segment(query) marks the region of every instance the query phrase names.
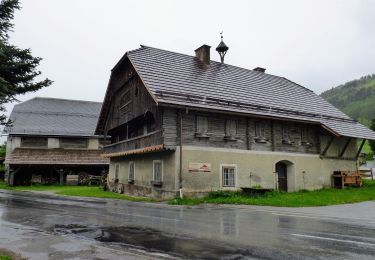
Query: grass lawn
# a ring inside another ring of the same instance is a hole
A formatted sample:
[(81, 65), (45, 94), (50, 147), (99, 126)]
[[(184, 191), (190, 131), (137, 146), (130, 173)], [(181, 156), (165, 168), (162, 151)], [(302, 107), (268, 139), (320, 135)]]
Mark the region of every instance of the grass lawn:
[(342, 190), (338, 189), (325, 189), (314, 191), (304, 191), (287, 193), (283, 192), (271, 192), (264, 194), (266, 195), (252, 197), (241, 194), (241, 192), (211, 192), (208, 196), (201, 198), (187, 198), (181, 199), (177, 198), (171, 200), (167, 203), (174, 205), (195, 205), (204, 203), (225, 204), (235, 204), (258, 205), (289, 207), (323, 206), (359, 202), (371, 200), (375, 200), (375, 181), (369, 180), (364, 180), (364, 185), (360, 188), (346, 188)]
[(0, 255), (0, 260), (12, 260), (12, 257), (5, 255)]
[(154, 200), (150, 198), (136, 197), (128, 196), (121, 194), (105, 191), (101, 187), (95, 186), (71, 186), (49, 185), (40, 185), (24, 186), (20, 186), (10, 187), (5, 183), (0, 181), (0, 189), (12, 190), (21, 191), (52, 191), (57, 194), (62, 195), (76, 196), (89, 197), (106, 198), (115, 199), (120, 199), (134, 201), (141, 201), (150, 202)]

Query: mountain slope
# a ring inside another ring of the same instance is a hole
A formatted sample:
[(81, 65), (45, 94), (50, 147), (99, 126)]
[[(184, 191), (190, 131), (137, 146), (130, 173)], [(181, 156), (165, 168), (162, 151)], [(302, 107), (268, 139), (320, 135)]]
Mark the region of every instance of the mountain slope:
[(359, 79), (351, 81), (339, 86), (326, 91), (321, 94), (322, 97), (348, 115), (354, 119), (358, 120), (358, 121), (367, 126), (369, 126), (373, 118), (375, 118), (375, 74), (362, 77)]

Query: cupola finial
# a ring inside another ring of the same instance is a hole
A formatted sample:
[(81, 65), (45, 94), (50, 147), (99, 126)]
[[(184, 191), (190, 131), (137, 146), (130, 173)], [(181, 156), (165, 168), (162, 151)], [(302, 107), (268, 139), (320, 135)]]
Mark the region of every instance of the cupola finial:
[(221, 63), (224, 63), (224, 57), (229, 48), (223, 41), (223, 31), (220, 33), (221, 37), (221, 41), (217, 47), (216, 50), (219, 54), (221, 59)]

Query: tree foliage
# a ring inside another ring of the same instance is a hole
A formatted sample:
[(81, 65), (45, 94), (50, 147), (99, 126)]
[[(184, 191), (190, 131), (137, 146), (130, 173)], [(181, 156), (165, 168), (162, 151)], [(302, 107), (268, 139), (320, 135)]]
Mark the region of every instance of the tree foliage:
[[(369, 140), (369, 144), (371, 148), (371, 149), (375, 154), (375, 141), (373, 140)], [(375, 131), (375, 119), (372, 119), (370, 129), (373, 129), (371, 130)]]
[[(30, 49), (21, 49), (9, 43), (9, 32), (12, 31), (13, 25), (12, 21), (14, 17), (14, 11), (20, 9), (19, 0), (1, 0), (0, 5), (0, 111), (4, 112), (5, 110), (4, 104), (9, 102), (16, 101), (16, 96), (20, 94), (24, 94), (29, 92), (33, 92), (50, 85), (52, 81), (48, 79), (37, 81), (36, 79), (41, 73), (37, 68), (41, 60), (39, 57), (33, 57)], [(0, 124), (5, 124), (6, 116), (2, 113), (0, 115)]]
[(344, 84), (326, 91), (321, 94), (322, 97), (335, 106), (353, 118), (365, 125), (370, 126), (372, 118), (374, 118), (375, 112), (375, 73), (370, 75), (364, 76), (359, 79), (353, 80)]

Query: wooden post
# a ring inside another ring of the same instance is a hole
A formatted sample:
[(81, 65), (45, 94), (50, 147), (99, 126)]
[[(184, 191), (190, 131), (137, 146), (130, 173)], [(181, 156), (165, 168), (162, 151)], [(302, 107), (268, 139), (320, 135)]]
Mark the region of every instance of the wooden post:
[(180, 110), (179, 115), (179, 150), (180, 154), (179, 159), (179, 191), (181, 200), (183, 198), (183, 194), (182, 190), (183, 186), (182, 171), (183, 171), (182, 162), (183, 162), (182, 157), (182, 133), (183, 135), (182, 127), (182, 123), (183, 119), (182, 118), (182, 114)]
[(344, 147), (342, 151), (340, 153), (339, 157), (343, 157), (344, 154), (349, 144), (350, 144), (351, 138), (348, 138), (347, 142), (346, 142)]
[(359, 148), (355, 157), (356, 161), (357, 160), (364, 145), (366, 141), (366, 139), (363, 139)]
[(251, 150), (250, 141), (250, 137), (249, 122), (249, 118), (246, 118), (246, 140), (247, 150)]
[(329, 148), (334, 140), (335, 137), (333, 136), (331, 136), (331, 138), (327, 144), (321, 155), (323, 156), (326, 155), (327, 152)]

